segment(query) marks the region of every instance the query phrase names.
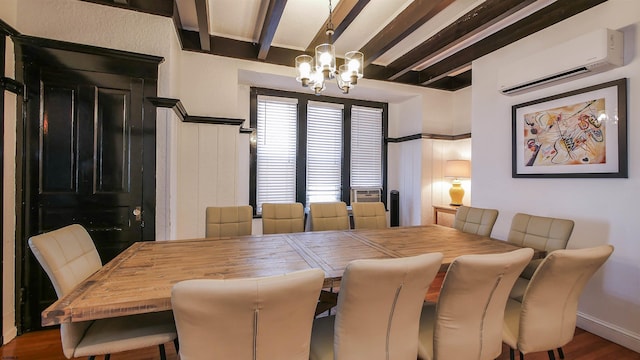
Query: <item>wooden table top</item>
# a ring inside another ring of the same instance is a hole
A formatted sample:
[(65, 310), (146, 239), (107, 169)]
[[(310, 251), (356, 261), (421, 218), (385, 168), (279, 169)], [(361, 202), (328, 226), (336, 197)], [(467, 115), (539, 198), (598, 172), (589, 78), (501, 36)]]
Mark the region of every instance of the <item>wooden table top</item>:
[[(330, 231), (248, 236), (232, 238), (161, 241), (135, 243), (82, 283), (67, 296), (60, 299), (42, 312), (42, 326), (159, 311), (171, 310), (171, 287), (179, 281), (190, 279), (224, 279), (269, 276), (310, 268), (320, 268), (325, 271), (325, 286), (329, 286), (340, 279), (347, 264), (354, 259), (404, 257), (433, 252), (442, 252), (444, 256), (441, 270), (445, 270), (454, 259), (461, 255), (499, 253), (515, 250), (520, 247), (503, 241), (461, 232), (451, 228), (435, 225), (411, 227), (397, 227), (379, 230)], [(541, 257), (545, 254), (537, 251), (535, 257)]]

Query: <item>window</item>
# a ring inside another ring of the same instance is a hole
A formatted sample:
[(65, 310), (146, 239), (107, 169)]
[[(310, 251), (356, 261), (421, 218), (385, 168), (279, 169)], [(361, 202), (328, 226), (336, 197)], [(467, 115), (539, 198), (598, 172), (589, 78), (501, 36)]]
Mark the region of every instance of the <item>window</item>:
[(333, 202), (341, 200), (342, 178), (342, 123), (343, 113), (342, 106), (334, 106), (328, 103), (309, 102), (307, 114), (307, 158), (306, 197), (306, 206), (313, 202)]
[(355, 106), (352, 108), (351, 123), (352, 128), (351, 135), (351, 188), (376, 188), (381, 189), (383, 184), (382, 177), (382, 150), (383, 146), (382, 129), (382, 110), (378, 108), (372, 108)]
[(257, 186), (256, 191), (257, 195), (258, 213), (261, 213), (261, 203), (295, 202), (296, 198), (296, 143), (297, 101), (285, 98), (259, 97), (257, 112), (257, 171), (256, 178)]
[(257, 214), (261, 214), (261, 204), (267, 202), (299, 202), (307, 206), (312, 202), (343, 201), (349, 203), (351, 187), (382, 188), (382, 201), (386, 203), (386, 157), (387, 103), (337, 98), (258, 88), (251, 88), (251, 127), (256, 131), (255, 140), (251, 142), (250, 202)]

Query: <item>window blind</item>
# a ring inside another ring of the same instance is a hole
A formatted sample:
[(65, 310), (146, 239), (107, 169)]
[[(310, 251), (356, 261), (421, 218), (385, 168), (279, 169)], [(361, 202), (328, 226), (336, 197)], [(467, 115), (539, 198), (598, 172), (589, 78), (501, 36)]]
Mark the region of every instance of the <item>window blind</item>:
[(313, 202), (332, 202), (341, 200), (342, 140), (342, 129), (343, 107), (338, 105), (310, 101), (307, 110), (307, 170), (306, 201), (307, 205)]
[(256, 206), (256, 212), (260, 214), (262, 203), (272, 203), (295, 202), (296, 198), (296, 154), (297, 122), (297, 99), (258, 96), (257, 117), (257, 143)]
[(382, 109), (357, 106), (353, 106), (351, 116), (351, 188), (382, 188), (382, 156), (383, 140), (382, 117)]

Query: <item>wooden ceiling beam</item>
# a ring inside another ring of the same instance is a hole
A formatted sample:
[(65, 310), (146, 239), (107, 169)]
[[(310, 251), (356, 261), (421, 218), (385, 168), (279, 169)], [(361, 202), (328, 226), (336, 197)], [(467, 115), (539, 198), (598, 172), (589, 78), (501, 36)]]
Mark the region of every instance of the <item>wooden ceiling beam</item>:
[(209, 16), (207, 8), (207, 0), (195, 0), (196, 13), (197, 17), (198, 28), (200, 43), (200, 48), (204, 51), (211, 51), (211, 45), (209, 31)]
[(365, 54), (365, 62), (364, 67), (368, 66), (375, 60), (433, 17), (445, 8), (451, 4), (455, 0), (415, 0), (387, 25), (361, 48), (359, 51)]
[[(334, 28), (334, 33), (331, 39), (331, 43), (335, 42), (345, 30), (360, 13), (369, 2), (371, 0), (341, 0), (335, 7), (332, 13), (332, 21)], [(326, 31), (329, 21), (328, 16), (327, 19), (314, 38), (307, 47), (306, 52), (311, 52), (315, 51), (315, 47), (320, 44), (328, 42)]]
[(487, 0), (452, 23), (436, 34), (388, 65), (389, 74), (388, 79), (394, 80), (429, 59), (473, 36), (488, 28), (490, 26), (522, 9), (528, 5), (532, 4), (535, 0)]
[(260, 47), (258, 53), (258, 59), (262, 61), (266, 59), (282, 15), (287, 2), (287, 0), (270, 0), (266, 15), (262, 27), (259, 40)]
[(608, 0), (561, 0), (543, 8), (523, 19), (450, 56), (443, 60), (426, 68), (419, 72), (419, 76), (420, 80), (419, 85), (427, 86), (431, 83), (440, 79), (447, 74), (454, 70), (470, 64), (474, 60), (518, 40), (593, 7)]
[(174, 0), (129, 0), (125, 1), (119, 0), (80, 0), (82, 1), (94, 3), (102, 5), (112, 6), (132, 10), (168, 17), (171, 17), (173, 13)]

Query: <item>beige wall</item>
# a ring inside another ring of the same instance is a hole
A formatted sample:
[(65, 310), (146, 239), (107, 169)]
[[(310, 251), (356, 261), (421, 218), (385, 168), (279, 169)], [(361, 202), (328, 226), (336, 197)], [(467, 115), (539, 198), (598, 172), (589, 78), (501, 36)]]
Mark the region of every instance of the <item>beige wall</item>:
[[(499, 238), (506, 238), (512, 217), (517, 212), (574, 219), (576, 224), (568, 246), (573, 249), (607, 243), (615, 246), (614, 254), (589, 283), (580, 301), (578, 325), (640, 352), (640, 252), (640, 242), (634, 225), (638, 220), (637, 206), (640, 201), (640, 170), (638, 159), (640, 151), (639, 135), (640, 103), (636, 100), (640, 91), (640, 37), (638, 31), (640, 27), (640, 2), (629, 0), (611, 0), (482, 58), (473, 63), (472, 118), (473, 142), (472, 146), (473, 160), (473, 205), (497, 208), (500, 212), (492, 234)], [(628, 78), (628, 129), (629, 179), (528, 179), (511, 177), (511, 106), (532, 100), (624, 77)], [(532, 53), (578, 36), (589, 31), (595, 27), (606, 27), (623, 31), (625, 38), (625, 66), (613, 70), (516, 96), (503, 96), (497, 92), (497, 75), (502, 67), (526, 54)]]

